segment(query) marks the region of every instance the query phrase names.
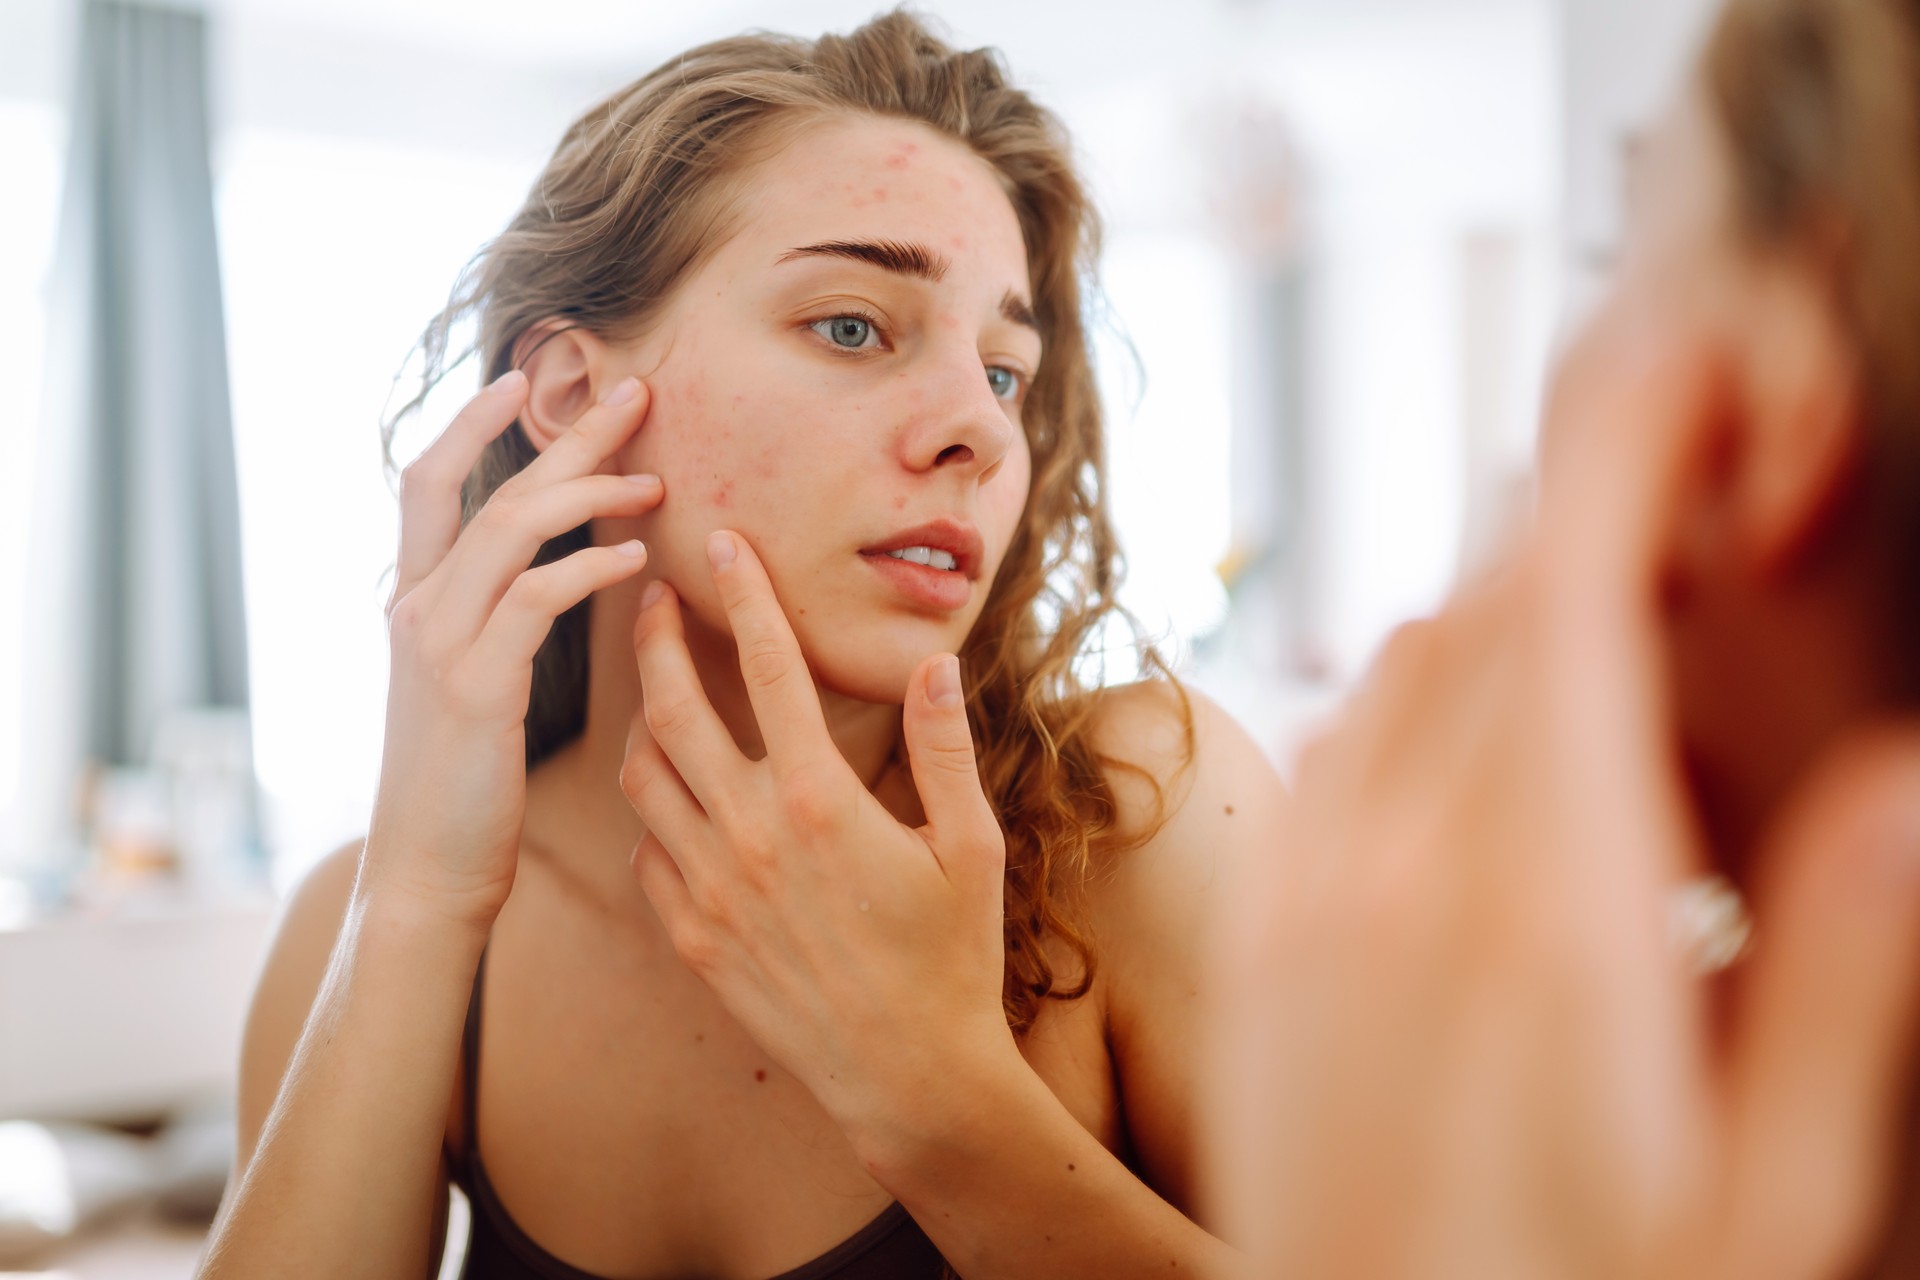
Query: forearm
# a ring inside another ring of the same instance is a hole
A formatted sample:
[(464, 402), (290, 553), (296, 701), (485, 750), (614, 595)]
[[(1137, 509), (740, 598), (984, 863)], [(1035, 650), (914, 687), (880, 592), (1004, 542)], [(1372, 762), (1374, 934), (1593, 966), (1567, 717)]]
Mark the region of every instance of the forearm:
[(1011, 1047), (975, 1071), (955, 1071), (908, 1094), (916, 1104), (897, 1113), (865, 1116), (850, 1130), (871, 1172), (909, 1211), (956, 1271), (972, 1280), (1032, 1280), (1063, 1276), (1224, 1276), (1236, 1274), (1240, 1257), (1155, 1193), (1080, 1124)]
[(326, 975), (258, 1144), (215, 1227), (200, 1275), (203, 1280), (260, 1276), (389, 1276), (417, 1280), (426, 1273), (433, 1234), (439, 1158), (466, 1007), (485, 935), (373, 897), (355, 895)]

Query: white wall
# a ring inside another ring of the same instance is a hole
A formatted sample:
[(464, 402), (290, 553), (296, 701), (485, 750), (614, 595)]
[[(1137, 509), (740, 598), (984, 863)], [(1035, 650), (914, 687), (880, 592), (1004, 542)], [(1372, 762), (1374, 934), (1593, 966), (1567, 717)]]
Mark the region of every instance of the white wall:
[(1621, 229), (1624, 148), (1627, 139), (1650, 124), (1681, 89), (1698, 44), (1719, 5), (1718, 0), (1560, 0), (1565, 88), (1564, 142), (1564, 219), (1569, 250), (1582, 264), (1591, 265), (1615, 250)]

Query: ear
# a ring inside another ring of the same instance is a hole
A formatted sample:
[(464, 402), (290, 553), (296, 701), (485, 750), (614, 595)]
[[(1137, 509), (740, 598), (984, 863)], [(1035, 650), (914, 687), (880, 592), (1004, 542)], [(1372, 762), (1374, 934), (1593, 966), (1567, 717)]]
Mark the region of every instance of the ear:
[(529, 377), (528, 399), (520, 417), (521, 428), (536, 450), (543, 451), (570, 428), (611, 386), (614, 375), (606, 342), (590, 331), (553, 318), (531, 327), (514, 345), (515, 364)]
[(1827, 283), (1833, 276), (1807, 261), (1773, 263), (1757, 271), (1742, 302), (1738, 439), (1731, 468), (1734, 535), (1750, 569), (1764, 577), (1785, 572), (1814, 544), (1827, 521), (1836, 513), (1863, 458), (1865, 441), (1858, 362)]

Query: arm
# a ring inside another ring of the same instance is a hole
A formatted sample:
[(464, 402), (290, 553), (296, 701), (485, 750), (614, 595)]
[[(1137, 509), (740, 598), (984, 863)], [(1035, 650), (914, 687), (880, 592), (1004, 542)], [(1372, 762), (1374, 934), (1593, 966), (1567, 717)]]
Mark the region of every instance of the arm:
[(250, 1008), (242, 1055), (236, 1171), (200, 1273), (201, 1277), (357, 1274), (415, 1278), (434, 1274), (443, 1245), (448, 1185), (441, 1148), (466, 999), (479, 953), (471, 933), (426, 927), (353, 892), (359, 849), (351, 846), (323, 861), (291, 899)]
[(543, 543), (596, 517), (642, 515), (662, 498), (658, 479), (601, 474), (611, 456), (636, 429), (647, 399), (637, 381), (626, 379), (511, 478), (463, 528), (459, 490), (488, 444), (515, 420), (528, 395), (526, 378), (515, 371), (479, 394), (406, 472), (401, 489), (401, 540), (389, 626), (388, 718), (371, 833), (356, 861), (339, 854), (295, 901), (263, 980), (247, 1033), (241, 1167), (202, 1266), (202, 1277), (276, 1275), (418, 1277), (436, 1252), (434, 1200), (445, 1184), (439, 1155), (465, 1009), (485, 938), (513, 883), (525, 803), (525, 739), (533, 660), (555, 617), (600, 588), (631, 579), (646, 563), (640, 543), (588, 547), (529, 569)]
[[(1169, 689), (1140, 686), (1110, 694), (1099, 732), (1102, 749), (1145, 768), (1166, 787), (1167, 817), (1157, 833), (1092, 885), (1087, 908), (1098, 936), (1112, 1050), (1139, 1176), (1108, 1151), (1075, 1120), (1015, 1052), (993, 1055), (968, 1072), (953, 1071), (951, 1091), (923, 1091), (899, 1115), (879, 1118), (860, 1144), (877, 1176), (910, 1210), (961, 1274), (980, 1276), (1229, 1274), (1238, 1256), (1196, 1225), (1196, 1141), (1206, 943), (1216, 913), (1243, 885), (1257, 855), (1270, 844), (1282, 800), (1282, 784), (1254, 744), (1231, 719), (1204, 698), (1193, 697), (1196, 735), (1193, 769), (1180, 773), (1178, 723)], [(1154, 799), (1144, 782), (1122, 771), (1114, 776), (1123, 815), (1143, 821)]]

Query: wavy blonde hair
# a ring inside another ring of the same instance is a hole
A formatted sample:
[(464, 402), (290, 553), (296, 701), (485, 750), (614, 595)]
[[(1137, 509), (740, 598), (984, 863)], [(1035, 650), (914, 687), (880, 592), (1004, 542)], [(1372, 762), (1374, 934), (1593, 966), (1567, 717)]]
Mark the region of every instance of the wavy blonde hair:
[[(510, 368), (523, 341), (556, 321), (618, 341), (643, 333), (683, 279), (726, 239), (751, 166), (821, 116), (853, 112), (918, 121), (967, 146), (997, 172), (1023, 233), (1045, 357), (1029, 391), (1024, 417), (1034, 465), (1023, 517), (961, 657), (970, 676), (969, 703), (984, 787), (1006, 834), (1004, 1013), (1016, 1033), (1031, 1027), (1044, 999), (1075, 1000), (1092, 986), (1096, 956), (1079, 894), (1096, 862), (1141, 843), (1164, 817), (1159, 783), (1143, 770), (1100, 752), (1092, 740), (1093, 699), (1077, 668), (1114, 620), (1133, 626), (1114, 601), (1122, 560), (1104, 504), (1103, 423), (1085, 328), (1085, 303), (1099, 244), (1098, 218), (1074, 171), (1065, 131), (1055, 117), (1011, 84), (997, 53), (950, 49), (916, 17), (896, 10), (846, 34), (811, 41), (761, 33), (713, 42), (676, 58), (593, 107), (570, 127), (509, 227), (476, 255), (418, 345), (425, 363), (420, 392), (382, 425), (390, 463), (393, 431), (448, 371), (451, 335), (462, 321), (478, 319), (476, 351), (489, 380)], [(585, 722), (587, 601), (559, 619), (537, 657), (526, 733), (529, 768), (577, 735)], [(491, 445), (462, 492), (466, 518), (536, 454), (517, 424)], [(1116, 769), (1144, 778), (1157, 800), (1144, 822), (1122, 823), (1109, 778)], [(1170, 682), (1192, 756), (1192, 710), (1158, 654), (1132, 630), (1143, 675)], [(585, 525), (545, 545), (535, 563), (549, 562), (588, 544)], [(1059, 973), (1048, 941), (1063, 943), (1071, 960)]]
[(1890, 674), (1903, 703), (1920, 703), (1920, 546), (1920, 0), (1728, 0), (1704, 49), (1700, 86), (1730, 161), (1735, 218), (1742, 234), (1762, 248), (1814, 253), (1829, 270), (1834, 301), (1853, 339), (1863, 384), (1866, 439), (1848, 513), (1863, 524), (1877, 555), (1884, 555)]

